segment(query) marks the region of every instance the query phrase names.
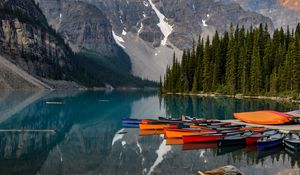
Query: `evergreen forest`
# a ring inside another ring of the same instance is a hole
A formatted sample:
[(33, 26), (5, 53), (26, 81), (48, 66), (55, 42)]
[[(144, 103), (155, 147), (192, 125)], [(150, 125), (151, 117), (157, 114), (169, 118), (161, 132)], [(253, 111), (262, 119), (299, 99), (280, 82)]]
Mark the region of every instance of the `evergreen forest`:
[(290, 96), (298, 98), (300, 91), (300, 24), (298, 24), (295, 30), (285, 29), (275, 29), (271, 35), (267, 25), (261, 24), (256, 28), (251, 27), (247, 30), (243, 27), (230, 27), (230, 30), (225, 32), (222, 36), (216, 31), (213, 37), (199, 38), (197, 43), (193, 42), (193, 48), (189, 50), (184, 50), (180, 62), (173, 54), (173, 61), (172, 65), (167, 67), (165, 76), (160, 83), (160, 91), (163, 93), (217, 93), (235, 95), (233, 94), (254, 95), (263, 95)]

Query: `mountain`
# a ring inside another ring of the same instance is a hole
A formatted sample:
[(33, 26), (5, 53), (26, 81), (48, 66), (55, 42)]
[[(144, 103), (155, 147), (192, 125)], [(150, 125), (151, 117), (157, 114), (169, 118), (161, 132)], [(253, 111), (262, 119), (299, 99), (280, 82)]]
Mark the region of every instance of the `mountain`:
[(286, 29), (288, 25), (291, 28), (295, 28), (297, 24), (300, 20), (299, 15), (300, 17), (300, 4), (298, 0), (263, 0), (265, 1), (257, 0), (223, 0), (226, 2), (233, 2), (238, 3), (246, 10), (253, 11), (261, 14), (265, 16), (270, 18), (273, 22), (275, 27), (278, 28), (282, 27)]
[[(134, 77), (130, 74), (131, 66), (129, 59), (125, 52), (115, 44), (110, 48), (95, 44), (90, 49), (89, 44), (79, 53), (75, 53), (58, 33), (49, 26), (46, 18), (36, 3), (32, 0), (27, 1), (19, 0), (9, 0), (7, 1), (0, 1), (0, 60), (0, 74), (0, 89), (21, 89), (44, 88), (48, 89), (67, 88), (98, 87), (112, 86), (113, 87), (132, 87), (155, 86), (155, 83), (141, 80), (141, 79)], [(112, 51), (109, 54), (99, 55), (96, 48), (101, 48)], [(93, 30), (97, 29), (101, 30), (102, 23), (97, 23), (96, 28), (89, 28), (89, 24), (81, 30), (86, 29)], [(107, 37), (105, 29), (102, 34), (98, 36), (90, 36), (90, 38), (102, 40), (103, 36)], [(71, 37), (82, 38), (75, 33), (75, 35), (65, 35)], [(79, 23), (84, 20), (80, 18), (72, 21)], [(82, 42), (91, 43), (89, 39), (83, 38)], [(89, 18), (91, 24), (96, 19)], [(79, 4), (77, 8), (85, 8)], [(87, 51), (94, 48), (93, 53)], [(66, 16), (71, 13), (66, 10)], [(86, 30), (86, 35), (89, 35), (89, 30)], [(115, 42), (111, 38), (110, 42)], [(71, 45), (73, 40), (69, 40)], [(107, 28), (111, 26), (108, 23)], [(72, 25), (68, 26), (69, 29)]]
[[(26, 88), (38, 87), (49, 88), (43, 83), (36, 77), (58, 80), (67, 80), (67, 74), (72, 68), (69, 57), (71, 50), (64, 44), (63, 39), (59, 38), (57, 34), (48, 26), (46, 18), (44, 17), (42, 13), (33, 1), (9, 0), (9, 1), (0, 1), (0, 40), (1, 59), (1, 72), (3, 76), (1, 76), (2, 81), (1, 88), (23, 88), (23, 86)], [(29, 74), (22, 74), (21, 71), (24, 71)]]
[[(63, 14), (69, 14), (75, 16), (82, 16), (83, 20), (98, 16), (106, 16), (111, 26), (111, 32), (116, 43), (129, 55), (132, 66), (132, 73), (140, 77), (154, 80), (158, 80), (160, 76), (164, 74), (166, 65), (171, 64), (173, 52), (180, 56), (183, 49), (192, 48), (192, 40), (198, 40), (199, 35), (205, 38), (208, 35), (212, 35), (217, 30), (222, 32), (229, 28), (231, 23), (234, 25), (244, 25), (247, 29), (250, 25), (257, 26), (261, 23), (267, 23), (270, 29), (273, 30), (273, 23), (269, 18), (257, 13), (244, 10), (238, 3), (225, 3), (220, 1), (204, 0), (199, 1), (193, 0), (188, 0), (184, 1), (178, 0), (100, 0), (82, 0), (80, 1), (90, 5), (85, 8), (71, 7), (78, 6), (78, 2), (74, 0), (38, 0), (40, 6), (50, 24), (64, 36), (83, 36), (72, 38), (64, 37), (68, 40), (80, 47), (87, 47), (87, 43), (81, 42), (84, 35), (98, 36), (102, 34), (95, 30), (89, 30), (91, 33), (82, 30), (70, 30), (71, 23), (76, 23), (77, 18), (65, 18)], [(115, 43), (111, 42), (106, 42), (107, 46), (103, 48), (109, 48)], [(97, 38), (91, 39), (89, 43), (98, 43)], [(96, 11), (95, 7), (100, 11), (92, 15), (92, 11)], [(62, 31), (68, 31), (71, 32), (67, 35)], [(111, 40), (111, 35), (107, 32), (107, 36)], [(82, 24), (78, 24), (78, 28), (81, 29)], [(94, 51), (98, 49), (90, 47), (88, 47)], [(68, 19), (65, 23), (63, 19)], [(98, 52), (104, 53), (100, 49)], [(75, 11), (69, 9), (76, 9)]]

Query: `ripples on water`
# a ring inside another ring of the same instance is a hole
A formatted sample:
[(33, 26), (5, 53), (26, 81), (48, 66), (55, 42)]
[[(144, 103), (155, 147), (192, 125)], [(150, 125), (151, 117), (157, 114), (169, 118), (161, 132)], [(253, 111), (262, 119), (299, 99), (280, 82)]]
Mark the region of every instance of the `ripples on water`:
[[(99, 91), (95, 92), (81, 91), (55, 92), (22, 92), (0, 92), (0, 129), (55, 129), (57, 133), (0, 133), (0, 174), (6, 175), (11, 174), (40, 174), (44, 175), (67, 174), (101, 174), (105, 175), (116, 174), (146, 174), (194, 174), (199, 170), (205, 170), (229, 164), (235, 165), (247, 174), (299, 174), (300, 155), (291, 153), (281, 149), (269, 150), (265, 152), (257, 152), (255, 147), (221, 149), (200, 145), (167, 145), (160, 135), (140, 136), (138, 129), (124, 129), (121, 125), (122, 118), (131, 116), (137, 118), (155, 118), (159, 115), (177, 117), (183, 114), (202, 117), (223, 119), (232, 118), (232, 112), (266, 109), (285, 111), (298, 109), (298, 105), (290, 104), (284, 104), (271, 101), (253, 100), (239, 100), (228, 98), (196, 97), (180, 96), (167, 96), (159, 97), (153, 92), (105, 92)], [(117, 134), (122, 131), (126, 134)]]

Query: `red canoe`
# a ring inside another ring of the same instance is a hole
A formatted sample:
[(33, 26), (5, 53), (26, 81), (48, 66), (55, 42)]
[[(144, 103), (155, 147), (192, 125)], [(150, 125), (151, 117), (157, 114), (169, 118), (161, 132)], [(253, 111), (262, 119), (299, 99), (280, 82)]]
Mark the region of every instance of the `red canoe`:
[(256, 144), (257, 143), (257, 139), (258, 140), (263, 136), (260, 134), (254, 134), (256, 135), (252, 135), (246, 138), (246, 143), (247, 145)]
[(189, 143), (198, 143), (213, 142), (217, 141), (217, 140), (222, 138), (225, 136), (222, 134), (209, 134), (205, 135), (194, 135), (184, 136), (182, 137), (183, 141), (184, 144)]

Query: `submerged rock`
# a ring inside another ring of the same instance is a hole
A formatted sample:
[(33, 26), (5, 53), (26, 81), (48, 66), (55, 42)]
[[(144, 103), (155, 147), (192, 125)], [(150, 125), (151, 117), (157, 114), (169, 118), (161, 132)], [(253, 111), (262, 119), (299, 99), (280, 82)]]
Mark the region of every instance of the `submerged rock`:
[(235, 167), (231, 165), (229, 165), (227, 166), (221, 167), (211, 170), (203, 172), (200, 171), (196, 174), (199, 175), (244, 175), (240, 170)]

